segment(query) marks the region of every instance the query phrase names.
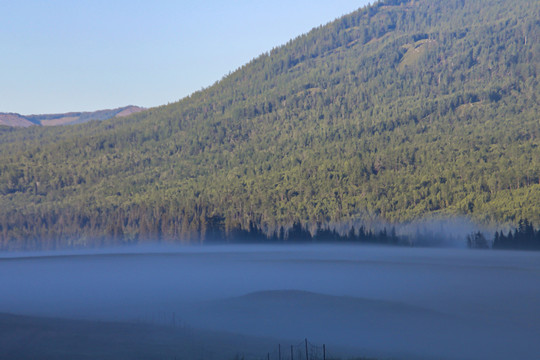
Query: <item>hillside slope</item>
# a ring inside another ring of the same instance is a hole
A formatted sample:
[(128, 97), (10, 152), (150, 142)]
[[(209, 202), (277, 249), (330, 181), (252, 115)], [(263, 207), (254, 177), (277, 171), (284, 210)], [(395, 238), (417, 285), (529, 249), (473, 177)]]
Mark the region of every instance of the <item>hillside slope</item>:
[(62, 244), (92, 245), (96, 238), (118, 241), (204, 238), (210, 231), (259, 230), (269, 234), (296, 223), (312, 228), (325, 224), (378, 219), (396, 223), (432, 216), (462, 215), (486, 223), (512, 223), (524, 218), (540, 222), (540, 125), (539, 120), (540, 2), (523, 0), (430, 0), (410, 1), (389, 0), (365, 7), (258, 57), (212, 86), (175, 103), (121, 119), (66, 128), (0, 129), (0, 233), (5, 247)]
[(90, 112), (76, 112), (57, 114), (27, 115), (23, 115), (11, 113), (0, 113), (0, 125), (3, 125), (17, 127), (26, 127), (34, 125), (49, 126), (76, 124), (82, 123), (94, 120), (104, 120), (116, 117), (121, 117), (130, 115), (144, 110), (145, 109), (137, 106), (130, 105), (130, 106), (123, 107), (110, 110), (101, 110)]
[(0, 125), (15, 127), (26, 127), (31, 126), (36, 124), (27, 118), (19, 114), (13, 113), (0, 113)]

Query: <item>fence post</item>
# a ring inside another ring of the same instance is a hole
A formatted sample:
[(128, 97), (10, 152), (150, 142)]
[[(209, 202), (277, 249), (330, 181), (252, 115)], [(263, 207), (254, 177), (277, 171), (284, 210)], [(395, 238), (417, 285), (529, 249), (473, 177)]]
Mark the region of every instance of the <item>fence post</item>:
[(291, 360), (294, 360), (293, 353), (293, 345), (290, 346), (291, 354)]
[(278, 346), (278, 359), (281, 360), (281, 347), (279, 343)]
[(323, 344), (323, 360), (326, 360), (326, 351), (325, 344)]
[(306, 356), (306, 360), (309, 360), (308, 353), (308, 347), (307, 338), (305, 338), (305, 344)]

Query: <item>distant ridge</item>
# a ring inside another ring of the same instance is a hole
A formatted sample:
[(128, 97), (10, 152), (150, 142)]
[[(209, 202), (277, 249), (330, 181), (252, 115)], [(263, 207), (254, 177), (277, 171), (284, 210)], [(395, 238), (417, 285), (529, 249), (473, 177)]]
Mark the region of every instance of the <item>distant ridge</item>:
[(34, 125), (40, 125), (31, 121), (27, 118), (19, 114), (11, 113), (0, 113), (0, 125), (4, 125), (12, 127), (28, 127)]
[(28, 127), (33, 125), (44, 126), (52, 126), (78, 124), (94, 120), (104, 120), (116, 117), (123, 117), (146, 110), (145, 108), (137, 106), (130, 105), (128, 106), (112, 109), (101, 110), (90, 112), (73, 112), (58, 114), (23, 115), (15, 113), (0, 113), (0, 125), (4, 125), (14, 127)]

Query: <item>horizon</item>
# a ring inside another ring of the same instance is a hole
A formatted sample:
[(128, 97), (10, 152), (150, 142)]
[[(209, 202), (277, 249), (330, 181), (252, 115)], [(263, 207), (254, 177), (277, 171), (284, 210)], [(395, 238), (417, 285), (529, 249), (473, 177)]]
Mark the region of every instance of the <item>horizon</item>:
[[(118, 1), (111, 4), (99, 1), (88, 4), (58, 0), (47, 4), (31, 1), (4, 4), (4, 10), (0, 16), (0, 36), (6, 53), (13, 55), (3, 57), (0, 64), (10, 71), (5, 74), (0, 92), (0, 112), (26, 115), (55, 114), (113, 109), (130, 105), (149, 108), (173, 103), (220, 80), (243, 65), (276, 47), (368, 4), (367, 0), (339, 0), (330, 4), (321, 0), (313, 1), (302, 0), (292, 3), (268, 1), (253, 3), (242, 0), (225, 5), (214, 0), (198, 3), (163, 1), (152, 3)], [(252, 31), (255, 26), (260, 31)]]

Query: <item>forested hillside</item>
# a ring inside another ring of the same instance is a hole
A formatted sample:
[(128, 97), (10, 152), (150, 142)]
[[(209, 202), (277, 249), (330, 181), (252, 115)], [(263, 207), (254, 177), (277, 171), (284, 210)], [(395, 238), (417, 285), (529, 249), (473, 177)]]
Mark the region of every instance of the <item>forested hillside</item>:
[(98, 241), (125, 242), (158, 239), (165, 241), (204, 239), (211, 232), (258, 229), (270, 235), (297, 222), (308, 228), (355, 220), (409, 221), (435, 215), (463, 215), (483, 223), (516, 223), (523, 218), (540, 223), (540, 89), (537, 76), (540, 63), (540, 2), (527, 0), (391, 0), (378, 2), (313, 30), (257, 58), (209, 87), (175, 103), (120, 119), (59, 128), (0, 129), (0, 236), (4, 248), (94, 244)]

